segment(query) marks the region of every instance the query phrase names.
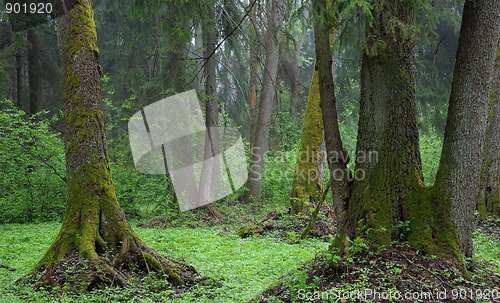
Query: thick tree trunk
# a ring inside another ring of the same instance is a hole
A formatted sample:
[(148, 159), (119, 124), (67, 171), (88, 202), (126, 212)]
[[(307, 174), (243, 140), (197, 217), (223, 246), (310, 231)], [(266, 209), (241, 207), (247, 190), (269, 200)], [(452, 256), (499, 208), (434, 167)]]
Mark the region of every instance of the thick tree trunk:
[(171, 282), (178, 285), (192, 279), (196, 271), (191, 267), (168, 260), (149, 248), (132, 229), (118, 203), (112, 182), (104, 132), (104, 118), (102, 107), (101, 71), (98, 61), (98, 51), (95, 26), (90, 0), (75, 1), (75, 6), (57, 19), (57, 24), (64, 76), (65, 98), (64, 113), (66, 122), (65, 139), (66, 145), (67, 201), (65, 214), (60, 232), (54, 242), (35, 268), (45, 272), (39, 284), (59, 285), (71, 282), (58, 273), (67, 269), (62, 264), (72, 258), (77, 258), (82, 262), (88, 262), (93, 269), (91, 273), (81, 272), (76, 279), (84, 289), (102, 285), (117, 284), (126, 284), (126, 277), (120, 272), (133, 267), (145, 270), (163, 271)]
[(42, 98), (42, 70), (41, 61), (40, 44), (38, 36), (36, 34), (34, 29), (29, 29), (27, 33), (27, 39), (29, 44), (28, 49), (28, 68), (29, 90), (29, 109), (30, 115), (34, 115), (43, 109)]
[[(332, 61), (331, 48), (333, 43), (336, 30), (337, 20), (330, 20), (321, 18), (321, 14), (329, 8), (326, 0), (315, 0), (313, 3), (314, 25), (314, 33), (316, 48), (316, 60), (315, 69), (318, 73), (320, 98), (321, 100), (320, 104), (323, 115), (324, 132), (327, 154), (327, 159), (330, 175), (330, 179), (333, 196), (334, 208), (338, 221), (345, 210), (345, 206), (350, 194), (350, 187), (351, 173), (346, 166), (349, 161), (349, 156), (347, 150), (343, 148), (338, 123), (338, 117), (336, 107), (336, 100), (334, 92), (333, 67), (337, 63)], [(324, 19), (324, 23), (319, 21)]]
[(483, 155), (478, 202), (478, 208), (480, 215), (484, 218), (487, 214), (500, 217), (500, 40), (499, 38), (495, 58), (494, 69), (491, 84), (486, 133), (483, 151)]
[[(359, 236), (375, 247), (388, 247), (392, 240), (406, 239), (411, 246), (425, 252), (459, 258), (458, 236), (449, 214), (451, 210), (448, 205), (442, 204), (439, 197), (432, 197), (430, 191), (424, 187), (419, 149), (419, 143), (415, 89), (415, 47), (416, 41), (414, 8), (406, 3), (394, 0), (375, 4), (372, 13), (375, 19), (372, 26), (366, 28), (367, 52), (363, 52), (362, 59), (360, 112), (353, 187), (351, 197), (347, 203), (346, 214), (341, 220), (335, 244), (343, 254), (346, 247), (350, 246), (350, 240)], [(400, 26), (392, 28), (390, 23), (385, 22), (386, 18), (394, 18)], [(410, 232), (407, 231), (404, 224), (410, 224)]]
[(258, 200), (261, 200), (261, 190), (262, 180), (264, 173), (265, 155), (267, 151), (275, 90), (278, 67), (280, 31), (280, 26), (283, 21), (283, 0), (275, 0), (271, 2), (271, 11), (269, 15), (266, 42), (266, 55), (262, 88), (259, 103), (259, 107), (258, 122), (255, 135), (255, 143), (251, 150), (250, 165), (248, 184), (251, 196)]
[(442, 152), (434, 189), (440, 192), (443, 202), (451, 204), (452, 218), (460, 233), (460, 247), (465, 258), (474, 258), (474, 252), (472, 237), (474, 212), (476, 205), (480, 174), (483, 143), (485, 134), (489, 92), (494, 56), (500, 29), (500, 0), (468, 0), (465, 4), (454, 71)]
[(323, 185), (323, 179), (320, 172), (321, 162), (326, 155), (321, 154), (321, 146), (324, 140), (323, 116), (320, 106), (320, 102), (319, 79), (317, 70), (314, 70), (309, 91), (307, 105), (303, 121), (301, 140), (293, 179), (291, 195), (291, 214), (295, 214), (306, 213), (310, 206), (310, 202), (317, 203), (322, 195)]

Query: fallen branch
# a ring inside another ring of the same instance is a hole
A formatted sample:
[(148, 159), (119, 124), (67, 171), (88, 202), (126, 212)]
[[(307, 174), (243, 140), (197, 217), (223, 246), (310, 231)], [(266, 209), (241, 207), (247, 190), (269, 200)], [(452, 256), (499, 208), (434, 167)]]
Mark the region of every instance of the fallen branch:
[(305, 239), (307, 236), (311, 228), (314, 224), (316, 221), (318, 213), (322, 206), (322, 205), (326, 198), (328, 191), (330, 188), (332, 184), (331, 180), (328, 184), (328, 185), (324, 191), (322, 196), (320, 200), (319, 200), (315, 209), (311, 215), (310, 219), (307, 226), (306, 227), (301, 234), (299, 241)]
[(0, 268), (4, 268), (11, 271), (15, 271), (17, 270), (6, 265), (0, 264)]

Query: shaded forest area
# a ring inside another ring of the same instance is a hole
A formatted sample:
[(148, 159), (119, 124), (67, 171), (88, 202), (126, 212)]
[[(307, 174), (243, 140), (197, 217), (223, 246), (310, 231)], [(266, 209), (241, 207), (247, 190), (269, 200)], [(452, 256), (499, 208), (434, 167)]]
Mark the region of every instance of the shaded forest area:
[(0, 16), (0, 264), (1, 302), (500, 302), (500, 0), (377, 1), (365, 0), (244, 0), (138, 0), (108, 1), (99, 0), (3, 1)]

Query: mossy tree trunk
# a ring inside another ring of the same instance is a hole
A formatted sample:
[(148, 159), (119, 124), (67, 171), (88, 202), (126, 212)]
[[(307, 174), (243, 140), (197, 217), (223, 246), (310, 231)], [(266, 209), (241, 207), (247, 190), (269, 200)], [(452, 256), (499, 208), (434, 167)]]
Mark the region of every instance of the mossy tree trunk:
[(78, 276), (78, 281), (84, 289), (106, 284), (126, 284), (126, 277), (121, 271), (134, 267), (146, 271), (162, 270), (172, 283), (179, 285), (193, 278), (196, 272), (192, 267), (167, 260), (145, 244), (132, 229), (118, 203), (112, 182), (105, 138), (104, 117), (102, 107), (101, 70), (98, 61), (98, 52), (96, 32), (90, 0), (74, 1), (74, 6), (66, 7), (66, 3), (58, 3), (60, 8), (66, 9), (57, 20), (57, 26), (64, 76), (64, 116), (66, 121), (65, 138), (66, 148), (67, 198), (66, 209), (61, 229), (54, 242), (34, 269), (45, 273), (39, 284), (61, 284), (69, 282), (63, 278), (59, 280), (57, 273), (66, 269), (61, 264), (73, 259), (90, 264), (94, 271), (90, 274), (81, 272)]
[[(415, 91), (415, 47), (417, 34), (415, 8), (408, 3), (395, 0), (374, 3), (372, 11), (374, 18), (372, 26), (367, 26), (366, 31), (367, 50), (362, 54), (361, 91), (358, 136), (356, 151), (356, 162), (352, 192), (345, 209), (346, 215), (342, 218), (335, 244), (343, 253), (350, 244), (349, 240), (359, 236), (376, 247), (388, 247), (392, 240), (407, 239), (410, 245), (423, 251), (458, 258), (458, 235), (448, 214), (451, 210), (450, 205), (442, 206), (439, 199), (429, 200), (429, 191), (424, 185), (419, 148), (419, 140)], [(410, 233), (399, 222), (410, 222)], [(387, 18), (393, 21), (388, 23)]]
[(477, 198), (480, 175), (482, 154), (486, 125), (490, 87), (495, 51), (499, 35), (500, 25), (500, 0), (469, 0), (465, 2), (455, 64), (442, 152), (434, 189), (440, 193), (440, 200), (451, 205), (452, 218), (460, 233), (460, 247), (465, 258), (474, 258), (474, 246), (472, 241), (473, 219)]
[(478, 208), (480, 215), (484, 218), (487, 214), (500, 217), (500, 40), (499, 38), (495, 58), (494, 69), (492, 79), (490, 92), (489, 107), (487, 121), (487, 126), (483, 151), (483, 155), (478, 202)]
[(297, 214), (306, 213), (309, 207), (311, 201), (315, 203), (319, 200), (322, 193), (323, 183), (323, 179), (320, 170), (322, 158), (326, 155), (321, 155), (321, 146), (324, 140), (324, 131), (320, 101), (318, 71), (314, 70), (309, 91), (307, 105), (304, 117), (303, 122), (300, 146), (297, 158), (294, 175), (291, 194), (291, 214)]

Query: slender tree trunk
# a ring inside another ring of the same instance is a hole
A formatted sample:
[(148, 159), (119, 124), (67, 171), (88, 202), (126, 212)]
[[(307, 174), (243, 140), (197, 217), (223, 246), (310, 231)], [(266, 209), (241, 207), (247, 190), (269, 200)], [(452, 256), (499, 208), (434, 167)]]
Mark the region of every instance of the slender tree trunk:
[(64, 271), (68, 269), (64, 263), (73, 257), (89, 264), (92, 272), (85, 271), (79, 272), (76, 281), (84, 289), (103, 285), (126, 284), (126, 276), (120, 271), (128, 269), (163, 271), (172, 283), (179, 285), (193, 278), (196, 271), (192, 267), (168, 260), (157, 253), (145, 244), (139, 236), (133, 231), (117, 201), (111, 177), (105, 137), (104, 117), (102, 107), (101, 70), (98, 61), (98, 51), (96, 33), (90, 0), (83, 0), (74, 3), (75, 5), (59, 17), (56, 22), (64, 77), (64, 87), (65, 95), (64, 114), (66, 122), (65, 139), (66, 149), (67, 199), (66, 209), (61, 229), (54, 242), (35, 268), (44, 272), (39, 285), (61, 285), (72, 283), (70, 279), (66, 279)]
[(483, 218), (488, 214), (496, 217), (500, 216), (500, 40), (499, 38), (495, 58), (494, 69), (491, 84), (487, 125), (483, 153), (482, 167), (481, 171), (479, 195), (478, 202), (478, 209), (480, 214)]
[(261, 191), (262, 179), (264, 174), (265, 156), (267, 151), (275, 90), (278, 67), (279, 51), (280, 29), (279, 28), (283, 21), (283, 0), (275, 0), (271, 2), (271, 9), (269, 15), (266, 42), (266, 55), (262, 89), (259, 102), (259, 110), (258, 123), (255, 136), (255, 143), (251, 151), (251, 155), (248, 185), (251, 194), (256, 200), (261, 200)]
[(34, 29), (29, 29), (27, 33), (27, 39), (29, 44), (28, 49), (28, 68), (29, 90), (29, 101), (30, 115), (34, 115), (43, 109), (42, 76), (41, 55), (40, 48), (40, 44), (39, 39)]
[(349, 182), (351, 178), (351, 174), (346, 165), (349, 161), (348, 151), (343, 148), (338, 123), (338, 117), (336, 107), (336, 99), (334, 93), (334, 86), (332, 70), (332, 66), (337, 62), (333, 62), (331, 54), (331, 46), (333, 42), (333, 37), (335, 32), (336, 20), (325, 20), (325, 22), (319, 22), (322, 12), (327, 10), (327, 0), (315, 0), (313, 3), (314, 25), (314, 33), (316, 48), (316, 60), (315, 69), (318, 73), (319, 83), (319, 91), (321, 100), (320, 104), (323, 114), (323, 121), (327, 154), (327, 158), (332, 186), (334, 210), (339, 220), (345, 209), (345, 204), (349, 198)]
[(21, 56), (20, 54), (16, 54), (15, 56), (16, 60), (16, 104), (20, 109), (24, 109), (23, 102), (23, 72)]
[[(255, 140), (255, 135), (257, 123), (257, 64), (257, 49), (255, 46), (257, 38), (257, 33), (254, 31), (252, 31), (253, 37), (252, 43), (250, 45), (249, 61), (250, 69), (250, 79), (249, 77), (250, 85), (250, 118), (249, 137), (248, 135), (251, 150), (254, 146)], [(249, 14), (250, 19), (254, 21), (255, 19), (255, 8)]]
[(299, 98), (300, 76), (300, 56), (302, 48), (303, 42), (304, 44), (306, 30), (304, 28), (300, 35), (296, 48), (293, 62), (291, 66), (290, 85), (290, 107), (291, 113), (293, 118), (295, 118), (297, 114), (299, 106)]
[[(207, 61), (205, 65), (205, 93), (208, 97), (206, 105), (206, 119), (207, 135), (205, 140), (204, 163), (201, 172), (199, 190), (199, 202), (210, 201), (210, 192), (215, 193), (220, 190), (221, 180), (221, 166), (218, 155), (220, 154), (219, 148), (218, 111), (218, 103), (216, 87), (216, 62), (215, 49), (216, 43), (215, 4), (212, 0), (207, 8), (208, 13), (207, 20), (209, 20), (206, 24), (204, 29), (205, 53), (205, 57)], [(213, 204), (208, 204), (205, 208), (216, 218), (220, 218), (222, 215), (219, 209)]]
[(465, 3), (454, 71), (442, 152), (434, 189), (440, 192), (445, 203), (451, 204), (452, 218), (460, 233), (460, 248), (465, 258), (474, 258), (474, 246), (472, 241), (473, 219), (477, 198), (481, 166), (481, 160), (486, 124), (490, 86), (494, 56), (500, 29), (500, 0), (469, 0)]

